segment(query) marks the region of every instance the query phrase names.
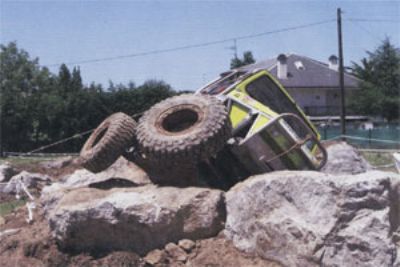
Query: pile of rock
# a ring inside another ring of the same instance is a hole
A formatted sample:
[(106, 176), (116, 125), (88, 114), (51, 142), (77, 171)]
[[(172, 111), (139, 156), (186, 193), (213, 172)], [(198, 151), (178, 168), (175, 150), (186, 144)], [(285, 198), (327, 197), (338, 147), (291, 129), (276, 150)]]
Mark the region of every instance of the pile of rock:
[[(41, 200), (53, 235), (62, 249), (69, 252), (97, 254), (112, 251), (132, 251), (138, 254), (151, 266), (163, 266), (172, 260), (180, 266), (196, 266), (191, 256), (199, 241), (218, 235), (255, 259), (259, 258), (273, 261), (272, 266), (359, 266), (393, 266), (400, 265), (399, 235), (400, 219), (400, 176), (394, 173), (373, 171), (353, 148), (343, 144), (328, 147), (330, 159), (323, 172), (303, 171), (281, 171), (251, 177), (236, 185), (226, 192), (214, 189), (195, 187), (179, 188), (166, 186), (162, 187), (151, 184), (143, 172), (121, 160), (107, 171), (99, 174), (93, 174), (84, 170), (80, 170), (43, 189)], [(254, 262), (237, 260), (238, 264), (265, 266), (265, 261)], [(335, 151), (340, 148), (347, 150), (346, 155), (337, 156)], [(355, 160), (348, 164), (349, 157)]]

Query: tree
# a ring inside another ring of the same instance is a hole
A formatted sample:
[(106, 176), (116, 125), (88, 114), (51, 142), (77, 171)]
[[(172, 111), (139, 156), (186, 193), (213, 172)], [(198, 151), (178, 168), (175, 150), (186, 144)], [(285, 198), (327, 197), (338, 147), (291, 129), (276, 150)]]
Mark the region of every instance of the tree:
[[(158, 102), (177, 93), (167, 84), (161, 81), (150, 80), (137, 87), (132, 81), (125, 85), (121, 84), (115, 85), (111, 82), (109, 90), (103, 90), (102, 86), (93, 83), (86, 87), (82, 82), (80, 70), (77, 66), (70, 70), (64, 63), (60, 66), (58, 74), (51, 74), (47, 68), (39, 66), (37, 58), (31, 59), (27, 52), (17, 47), (16, 43), (11, 43), (0, 46), (0, 157), (3, 143), (5, 151), (26, 152), (78, 134), (94, 128), (103, 120), (112, 113), (121, 111), (131, 115), (141, 113)], [(77, 152), (82, 146), (87, 136), (83, 138), (75, 139), (66, 143), (62, 143), (44, 152)]]
[(239, 68), (239, 67), (255, 63), (255, 60), (253, 56), (251, 51), (245, 51), (243, 54), (243, 59), (239, 59), (238, 57), (234, 57), (231, 61), (231, 69)]
[(2, 139), (4, 146), (4, 150), (23, 151), (24, 142), (29, 141), (32, 137), (32, 131), (33, 131), (35, 111), (31, 110), (37, 106), (37, 97), (38, 93), (41, 88), (48, 88), (51, 78), (51, 76), (47, 68), (41, 68), (38, 63), (38, 59), (31, 59), (27, 52), (18, 48), (16, 42), (11, 42), (7, 45), (0, 45), (0, 104)]
[(368, 52), (367, 50), (368, 57), (362, 59), (360, 64), (353, 63), (353, 73), (363, 81), (360, 84), (360, 91), (357, 97), (353, 98), (351, 103), (354, 110), (363, 114), (375, 116), (381, 116), (390, 121), (399, 119), (400, 115), (400, 49), (393, 46), (387, 37), (378, 48), (373, 52)]
[(71, 88), (73, 91), (77, 91), (82, 90), (83, 86), (82, 80), (79, 68), (74, 67), (72, 72), (71, 83)]
[(162, 81), (152, 80), (147, 80), (144, 84), (137, 87), (132, 83), (128, 84), (128, 87), (122, 84), (116, 85), (110, 83), (110, 88), (108, 91), (108, 101), (107, 105), (113, 112), (117, 112), (121, 111), (127, 114), (131, 115), (135, 114), (140, 113), (146, 110), (156, 103), (166, 98), (176, 95), (176, 93), (169, 85)]

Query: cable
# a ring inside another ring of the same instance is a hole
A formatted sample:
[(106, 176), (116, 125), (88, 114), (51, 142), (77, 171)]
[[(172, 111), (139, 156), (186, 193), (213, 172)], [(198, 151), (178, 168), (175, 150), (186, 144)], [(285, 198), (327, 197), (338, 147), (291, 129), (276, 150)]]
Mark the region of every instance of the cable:
[(370, 35), (374, 40), (377, 39), (380, 41), (382, 41), (380, 37), (377, 35), (373, 33), (369, 30), (360, 24), (356, 21), (352, 20), (348, 20), (354, 25), (355, 25)]
[[(26, 155), (30, 155), (37, 152), (42, 151), (48, 148), (64, 143), (74, 139), (81, 138), (86, 135), (92, 133), (95, 129), (96, 128), (79, 133), (78, 133), (70, 137), (65, 138), (50, 144), (46, 145), (25, 153)], [(144, 112), (141, 112), (133, 114), (130, 116), (136, 120), (138, 119), (138, 117), (142, 116)]]
[(365, 22), (387, 22), (396, 23), (400, 23), (400, 20), (396, 20), (382, 19), (376, 19), (360, 18), (348, 18), (344, 20), (354, 21)]
[(63, 139), (60, 140), (51, 144), (43, 146), (28, 152), (25, 154), (30, 154), (47, 149), (47, 148), (55, 146), (59, 144), (64, 143), (70, 140), (83, 137), (83, 136), (88, 134), (94, 131), (96, 129), (92, 129), (78, 134), (73, 135), (73, 136)]
[[(64, 63), (66, 65), (73, 65), (94, 63), (98, 62), (116, 60), (120, 59), (137, 57), (165, 53), (196, 48), (209, 46), (228, 42), (232, 42), (234, 40), (241, 40), (255, 38), (267, 35), (300, 29), (324, 24), (329, 23), (335, 21), (335, 19), (330, 19), (302, 25), (284, 28), (276, 30), (263, 32), (255, 34), (239, 36), (230, 38), (196, 44), (189, 45), (172, 48), (161, 49), (159, 50), (154, 50), (132, 54), (123, 55), (111, 57), (107, 57), (95, 59), (91, 59)], [(58, 63), (54, 64), (46, 65), (49, 67), (58, 66), (63, 63)]]

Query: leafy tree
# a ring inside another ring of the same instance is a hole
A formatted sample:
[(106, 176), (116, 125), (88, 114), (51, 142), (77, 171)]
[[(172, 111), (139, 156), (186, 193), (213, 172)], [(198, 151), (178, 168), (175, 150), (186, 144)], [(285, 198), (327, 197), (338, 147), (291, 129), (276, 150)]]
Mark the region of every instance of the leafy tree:
[(400, 115), (400, 49), (393, 46), (387, 37), (378, 48), (372, 52), (367, 52), (368, 57), (362, 59), (360, 64), (353, 63), (353, 67), (354, 74), (362, 80), (360, 86), (361, 90), (357, 96), (353, 98), (351, 103), (355, 110), (363, 114), (377, 116), (381, 116), (385, 118), (389, 121), (399, 119)]
[(234, 57), (231, 61), (231, 69), (239, 68), (239, 67), (247, 65), (254, 63), (255, 63), (255, 60), (251, 51), (247, 51), (243, 53), (243, 59), (239, 59), (238, 57)]
[[(102, 86), (93, 83), (88, 86), (83, 84), (79, 67), (74, 67), (71, 71), (65, 64), (61, 65), (57, 74), (50, 73), (48, 69), (39, 66), (38, 59), (31, 59), (27, 52), (17, 47), (16, 43), (0, 46), (0, 123), (3, 143), (5, 151), (27, 152), (42, 145), (47, 145), (60, 140), (94, 128), (103, 120), (112, 113), (121, 111), (131, 115), (143, 112), (154, 104), (177, 93), (169, 85), (161, 81), (151, 80), (146, 82), (138, 87), (132, 81), (127, 85), (110, 83), (108, 90), (103, 90)], [(85, 141), (86, 135), (82, 138), (73, 140), (48, 149), (44, 152), (78, 152)]]
[(72, 72), (71, 81), (71, 88), (73, 91), (77, 91), (82, 90), (83, 86), (82, 80), (79, 68), (74, 67)]
[(12, 42), (7, 45), (0, 45), (0, 105), (2, 138), (2, 142), (4, 146), (4, 150), (22, 151), (24, 144), (21, 140), (30, 140), (32, 136), (35, 112), (31, 109), (37, 106), (37, 95), (40, 88), (44, 88), (48, 89), (48, 85), (50, 84), (51, 76), (47, 68), (41, 68), (38, 63), (38, 59), (31, 59), (27, 52), (18, 48), (15, 42)]
[(108, 107), (114, 112), (121, 111), (130, 115), (138, 114), (148, 109), (153, 105), (158, 102), (166, 98), (173, 96), (177, 94), (169, 85), (162, 81), (152, 80), (148, 80), (142, 86), (135, 87), (133, 83), (128, 84), (128, 87), (121, 84), (117, 85), (111, 84), (110, 85), (108, 100)]

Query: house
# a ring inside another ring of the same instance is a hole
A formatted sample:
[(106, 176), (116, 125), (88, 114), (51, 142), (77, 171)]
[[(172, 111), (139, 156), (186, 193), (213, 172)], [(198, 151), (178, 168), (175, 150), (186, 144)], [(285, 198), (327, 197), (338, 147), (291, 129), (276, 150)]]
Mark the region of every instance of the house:
[[(298, 105), (302, 107), (306, 114), (310, 116), (336, 116), (340, 115), (340, 93), (338, 63), (338, 58), (333, 55), (329, 57), (327, 64), (307, 57), (294, 54), (280, 54), (278, 57), (262, 61), (239, 68), (247, 72), (258, 69), (267, 69), (274, 77), (278, 79), (296, 101)], [(344, 73), (344, 83), (346, 99), (348, 104), (348, 99), (355, 95), (359, 87), (360, 80), (348, 73)], [(350, 107), (347, 107), (347, 115), (353, 115)]]

